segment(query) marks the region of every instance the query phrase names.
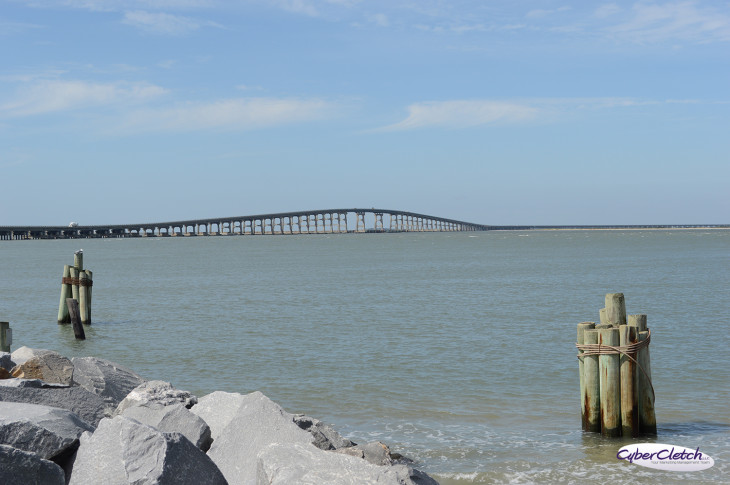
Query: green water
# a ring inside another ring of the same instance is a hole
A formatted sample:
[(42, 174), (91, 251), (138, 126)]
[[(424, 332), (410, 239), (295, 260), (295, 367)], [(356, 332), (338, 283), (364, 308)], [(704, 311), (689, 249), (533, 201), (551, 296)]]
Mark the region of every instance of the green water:
[[(291, 412), (303, 412), (332, 423), (353, 441), (381, 440), (416, 460), (420, 467), (444, 483), (583, 483), (587, 480), (645, 483), (721, 483), (730, 469), (730, 381), (729, 377), (730, 230), (657, 230), (653, 231), (563, 231), (170, 238), (50, 241), (3, 241), (0, 246), (4, 277), (0, 283), (0, 319), (12, 322), (15, 344), (52, 349), (69, 356), (96, 355), (124, 364), (150, 379), (162, 379), (201, 395), (217, 389), (242, 393), (260, 390)], [(700, 449), (716, 460), (713, 469), (689, 473), (654, 471), (616, 460), (616, 451), (629, 441), (604, 440), (581, 432), (575, 335), (577, 322), (597, 320), (607, 292), (624, 292), (629, 313), (646, 313), (652, 333), (651, 354), (660, 442)], [(83, 247), (85, 267), (94, 271), (92, 326), (86, 329), (87, 341), (76, 342), (70, 327), (56, 325), (62, 268)]]

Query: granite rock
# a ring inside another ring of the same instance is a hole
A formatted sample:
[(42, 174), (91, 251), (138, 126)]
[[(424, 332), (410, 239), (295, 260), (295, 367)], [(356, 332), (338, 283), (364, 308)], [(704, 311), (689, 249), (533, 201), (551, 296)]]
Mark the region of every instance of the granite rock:
[(46, 382), (66, 385), (70, 385), (72, 381), (73, 369), (73, 365), (69, 359), (53, 351), (45, 351), (42, 353), (37, 353), (21, 363), (16, 365), (11, 372), (14, 377), (30, 379), (40, 379)]
[[(257, 456), (260, 451), (272, 443), (302, 444), (319, 451), (312, 443), (313, 437), (294, 423), (293, 416), (285, 411), (277, 404), (258, 391), (247, 395), (219, 396), (212, 396), (210, 400), (217, 400), (224, 418), (220, 422), (227, 421), (226, 425), (216, 434), (208, 455), (216, 464), (230, 484), (255, 484), (257, 475)], [(200, 400), (203, 405), (210, 404), (206, 396)], [(209, 425), (214, 426), (206, 419)]]
[(80, 444), (71, 473), (69, 485), (77, 485), (102, 484), (107, 485), (128, 484), (187, 485), (215, 485), (227, 483), (220, 471), (206, 454), (195, 446), (180, 433), (165, 433), (124, 416), (117, 416), (112, 419), (103, 419), (93, 434), (84, 434), (80, 440)]
[(36, 356), (39, 356), (53, 351), (44, 349), (36, 349), (25, 346), (22, 346), (11, 353), (11, 359), (17, 366)]
[(301, 414), (297, 414), (293, 416), (294, 422), (302, 429), (309, 432), (313, 435), (313, 444), (317, 447), (324, 450), (333, 450), (355, 446), (355, 443), (342, 437), (333, 427), (317, 419)]
[(166, 406), (156, 403), (134, 406), (124, 409), (121, 415), (133, 419), (157, 429), (162, 432), (178, 432), (182, 434), (191, 442), (203, 451), (207, 451), (211, 445), (212, 441), (210, 428), (203, 419), (194, 414), (180, 403), (176, 403)]
[(94, 357), (76, 357), (71, 360), (73, 367), (73, 383), (89, 391), (102, 397), (106, 402), (115, 407), (135, 388), (146, 382), (146, 380), (134, 372), (125, 367), (110, 361)]
[[(429, 482), (414, 481), (411, 477), (413, 471), (405, 465), (385, 466), (378, 466), (356, 457), (325, 451), (312, 446), (299, 443), (275, 443), (264, 448), (257, 454), (257, 485), (294, 485), (298, 484), (341, 485), (406, 485), (429, 484)], [(431, 480), (430, 484), (437, 483)]]
[(156, 380), (145, 382), (131, 390), (119, 404), (114, 414), (120, 414), (126, 409), (133, 406), (143, 405), (155, 403), (165, 406), (178, 403), (183, 404), (186, 408), (190, 408), (198, 402), (198, 398), (189, 392), (173, 388), (169, 382)]
[(85, 431), (94, 431), (93, 427), (74, 414), (66, 410), (47, 406), (23, 403), (9, 402), (0, 402), (0, 444), (6, 444), (18, 449), (38, 454), (42, 458), (53, 460), (72, 452), (78, 444), (78, 438)]
[[(39, 384), (43, 387), (34, 387), (39, 381), (32, 380), (26, 381), (18, 379), (0, 380), (0, 401), (44, 405), (64, 409), (70, 411), (89, 424), (95, 427), (103, 417), (112, 415), (113, 409), (99, 396), (79, 387), (51, 386)], [(17, 384), (28, 384), (20, 387), (16, 386), (4, 385), (4, 383)]]
[(4, 485), (65, 485), (65, 478), (63, 470), (54, 462), (44, 459), (34, 453), (21, 450), (8, 445), (0, 444), (0, 482)]

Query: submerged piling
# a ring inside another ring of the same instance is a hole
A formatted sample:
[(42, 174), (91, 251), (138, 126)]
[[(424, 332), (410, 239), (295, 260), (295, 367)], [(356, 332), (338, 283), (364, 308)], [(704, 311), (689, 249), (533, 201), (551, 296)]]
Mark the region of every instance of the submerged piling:
[(650, 332), (646, 325), (647, 315), (626, 315), (624, 295), (620, 293), (608, 293), (605, 299), (605, 306), (599, 313), (602, 323), (584, 322), (578, 324), (577, 342), (579, 365), (582, 428), (586, 431), (599, 432), (608, 437), (637, 437), (643, 435), (656, 435), (655, 396), (651, 381), (651, 371), (649, 355)]
[[(582, 428), (585, 430), (587, 426), (586, 419), (585, 383), (584, 372), (584, 368), (583, 351), (579, 349), (579, 375), (580, 385), (581, 407), (581, 416)], [(577, 325), (577, 341), (580, 345), (585, 343), (584, 332), (595, 327), (595, 322), (584, 322)]]
[[(621, 416), (622, 436), (638, 437), (639, 433), (638, 408), (638, 391), (637, 368), (635, 363), (637, 359), (637, 352), (620, 354), (620, 384), (621, 406)], [(638, 335), (635, 327), (622, 324), (619, 328), (620, 347), (625, 347), (638, 342)]]
[(63, 272), (61, 291), (58, 314), (58, 324), (63, 324), (70, 323), (70, 319), (66, 302), (67, 298), (71, 297), (71, 285), (70, 266), (65, 264)]
[[(601, 435), (609, 437), (621, 436), (620, 405), (620, 383), (619, 354), (605, 354), (599, 356), (600, 409), (601, 421)], [(619, 330), (615, 328), (606, 328), (598, 330), (599, 344), (618, 348), (619, 342)]]
[[(584, 362), (583, 366), (584, 372), (584, 394), (583, 398), (585, 413), (585, 431), (594, 432), (600, 432), (601, 428), (600, 409), (600, 388), (598, 354), (592, 354), (583, 356)], [(598, 330), (593, 329), (591, 330), (584, 330), (584, 344), (598, 344)]]
[(91, 324), (91, 306), (92, 288), (93, 282), (92, 278), (93, 274), (90, 270), (83, 270), (83, 250), (74, 251), (74, 266), (65, 265), (63, 273), (60, 300), (57, 320), (59, 324), (69, 323), (73, 323), (69, 301), (73, 300), (77, 302), (77, 309), (79, 321), (85, 324)]

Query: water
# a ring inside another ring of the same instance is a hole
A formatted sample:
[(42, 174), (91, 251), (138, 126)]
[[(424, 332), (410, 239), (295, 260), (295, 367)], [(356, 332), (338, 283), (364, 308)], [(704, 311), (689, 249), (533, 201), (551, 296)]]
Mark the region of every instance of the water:
[[(729, 360), (730, 230), (656, 230), (652, 231), (564, 231), (128, 239), (49, 241), (9, 241), (0, 243), (4, 277), (0, 283), (0, 319), (11, 321), (16, 348), (21, 345), (52, 349), (68, 356), (96, 355), (124, 364), (149, 379), (162, 379), (200, 395), (217, 390), (246, 393), (259, 389), (290, 412), (303, 412), (329, 422), (354, 441), (380, 440), (417, 461), (418, 466), (444, 484), (585, 482), (650, 483), (721, 483), (730, 470)], [(651, 353), (659, 433), (657, 441), (700, 449), (716, 460), (713, 469), (690, 473), (654, 471), (615, 460), (616, 451), (631, 440), (607, 440), (581, 433), (575, 336), (577, 322), (597, 319), (606, 292), (625, 292), (628, 313), (646, 313), (652, 333)], [(74, 249), (85, 250), (85, 266), (94, 271), (92, 326), (86, 329), (87, 341), (75, 342), (71, 328), (55, 324), (63, 264), (72, 264)]]

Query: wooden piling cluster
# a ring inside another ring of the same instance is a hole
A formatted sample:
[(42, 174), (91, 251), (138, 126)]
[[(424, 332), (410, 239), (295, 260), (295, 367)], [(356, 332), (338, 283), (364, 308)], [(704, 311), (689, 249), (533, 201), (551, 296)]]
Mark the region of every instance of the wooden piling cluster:
[[(84, 339), (84, 332), (80, 324), (91, 325), (91, 311), (93, 276), (92, 271), (83, 269), (83, 250), (74, 252), (74, 266), (64, 265), (58, 315), (58, 324), (64, 324), (73, 323), (76, 339)], [(75, 321), (78, 320), (79, 326)]]
[(650, 332), (647, 326), (647, 316), (643, 314), (627, 316), (624, 295), (620, 293), (608, 293), (605, 298), (605, 307), (599, 311), (600, 323), (584, 322), (577, 324), (577, 345), (578, 349), (582, 427), (583, 431), (598, 432), (607, 437), (656, 435), (656, 421), (654, 409), (654, 390), (652, 385), (649, 354)]

